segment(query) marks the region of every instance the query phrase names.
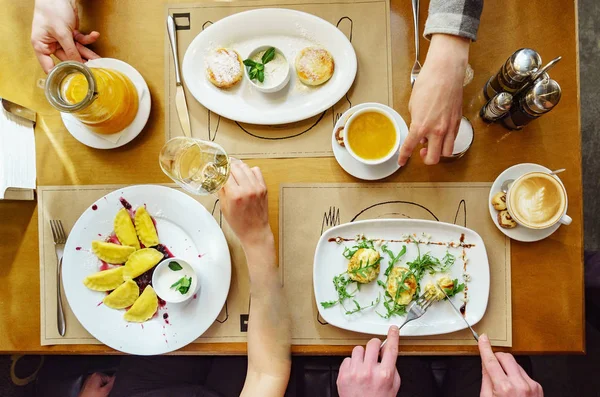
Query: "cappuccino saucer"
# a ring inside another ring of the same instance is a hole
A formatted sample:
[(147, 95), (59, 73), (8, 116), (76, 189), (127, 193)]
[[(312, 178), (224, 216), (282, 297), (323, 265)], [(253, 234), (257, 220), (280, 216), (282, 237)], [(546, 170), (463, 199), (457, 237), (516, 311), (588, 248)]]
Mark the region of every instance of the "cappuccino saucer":
[(488, 205), (491, 217), (494, 223), (499, 230), (511, 239), (523, 242), (533, 242), (542, 240), (548, 237), (560, 227), (561, 223), (558, 222), (550, 228), (537, 230), (518, 225), (514, 228), (510, 229), (504, 228), (499, 225), (497, 217), (498, 212), (493, 207), (491, 203), (492, 197), (497, 193), (501, 191), (501, 186), (504, 181), (508, 179), (516, 179), (527, 173), (534, 172), (544, 172), (549, 173), (553, 171), (543, 166), (531, 163), (521, 163), (508, 168), (497, 177), (491, 188), (488, 200)]

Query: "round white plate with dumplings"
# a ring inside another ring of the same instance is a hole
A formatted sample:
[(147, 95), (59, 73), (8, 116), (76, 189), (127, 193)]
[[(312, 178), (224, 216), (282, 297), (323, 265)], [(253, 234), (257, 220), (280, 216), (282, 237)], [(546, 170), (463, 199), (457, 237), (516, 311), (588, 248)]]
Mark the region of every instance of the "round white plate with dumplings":
[(499, 230), (511, 239), (523, 242), (532, 242), (539, 241), (548, 237), (560, 227), (561, 223), (559, 222), (549, 228), (536, 230), (527, 228), (519, 224), (514, 228), (510, 229), (501, 227), (498, 221), (498, 213), (491, 204), (492, 198), (495, 194), (501, 191), (501, 187), (503, 182), (508, 179), (516, 179), (527, 173), (534, 172), (542, 172), (549, 173), (553, 171), (548, 168), (537, 164), (529, 163), (521, 163), (508, 168), (497, 177), (491, 188), (488, 200), (488, 205), (491, 217), (494, 223)]
[[(265, 8), (238, 13), (218, 21), (206, 28), (193, 39), (185, 54), (182, 65), (183, 81), (191, 93), (204, 107), (222, 116), (235, 121), (263, 125), (275, 125), (295, 122), (309, 118), (325, 111), (339, 101), (347, 92), (353, 84), (357, 70), (357, 59), (353, 46), (343, 32), (329, 22), (308, 13), (287, 9)], [(229, 48), (237, 51), (244, 61), (254, 49), (267, 45), (273, 46), (282, 51), (292, 68), (290, 81), (282, 90), (275, 93), (263, 93), (254, 88), (245, 75), (239, 83), (228, 89), (220, 89), (213, 85), (206, 76), (205, 58), (219, 48)], [(314, 46), (325, 48), (332, 56), (335, 63), (335, 69), (332, 77), (322, 85), (314, 87), (306, 86), (297, 77), (293, 66), (297, 55), (303, 48)]]
[[(99, 199), (82, 214), (71, 230), (64, 251), (62, 277), (66, 300), (79, 323), (95, 338), (112, 348), (129, 354), (144, 355), (164, 354), (182, 348), (202, 335), (218, 317), (224, 305), (229, 291), (231, 276), (231, 261), (227, 243), (220, 227), (213, 217), (199, 202), (178, 190), (156, 185), (137, 185), (116, 190)], [(100, 270), (101, 261), (91, 252), (92, 240), (104, 240), (113, 230), (113, 220), (116, 214), (123, 206), (120, 201), (121, 196), (128, 201), (134, 209), (145, 205), (149, 213), (155, 220), (160, 243), (165, 246), (177, 257), (185, 260), (193, 266), (198, 276), (199, 288), (194, 298), (183, 304), (168, 303), (159, 309), (154, 317), (143, 323), (126, 322), (123, 317), (125, 311), (112, 309), (101, 303), (106, 293), (87, 289), (83, 283), (85, 277)], [(74, 322), (69, 322), (67, 314), (67, 329), (65, 338), (70, 338), (70, 329), (79, 326)]]

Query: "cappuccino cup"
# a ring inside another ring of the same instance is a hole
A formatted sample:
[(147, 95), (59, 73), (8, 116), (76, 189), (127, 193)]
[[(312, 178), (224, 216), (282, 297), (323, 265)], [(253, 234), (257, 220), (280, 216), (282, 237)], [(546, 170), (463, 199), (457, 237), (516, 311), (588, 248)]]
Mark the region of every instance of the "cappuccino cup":
[(565, 225), (569, 225), (573, 219), (566, 214), (568, 203), (566, 189), (560, 180), (556, 177), (544, 172), (532, 172), (523, 175), (514, 181), (509, 188), (506, 199), (507, 209), (512, 218), (519, 224), (527, 228), (534, 229), (547, 229), (559, 222)]

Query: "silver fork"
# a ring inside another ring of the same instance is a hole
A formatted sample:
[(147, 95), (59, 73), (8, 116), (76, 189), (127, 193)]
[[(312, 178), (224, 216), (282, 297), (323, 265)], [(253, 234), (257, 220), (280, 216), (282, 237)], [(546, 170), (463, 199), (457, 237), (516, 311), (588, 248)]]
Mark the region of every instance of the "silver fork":
[(410, 77), (411, 83), (411, 87), (414, 86), (415, 81), (421, 70), (421, 65), (419, 61), (420, 56), (419, 51), (419, 40), (420, 36), (419, 31), (419, 7), (420, 0), (412, 0), (412, 5), (414, 26), (415, 46), (415, 62), (412, 68)]
[(58, 331), (61, 336), (64, 336), (66, 331), (66, 323), (63, 309), (61, 287), (62, 283), (61, 279), (63, 254), (67, 237), (61, 222), (60, 220), (50, 220), (50, 222), (57, 259), (57, 319)]
[[(423, 294), (415, 301), (411, 302), (408, 308), (408, 313), (406, 318), (404, 322), (399, 326), (399, 330), (400, 329), (409, 322), (419, 318), (424, 315), (426, 311), (434, 301), (433, 296), (431, 296), (428, 298)], [(387, 341), (387, 339), (383, 341), (380, 347), (380, 351), (383, 348)]]

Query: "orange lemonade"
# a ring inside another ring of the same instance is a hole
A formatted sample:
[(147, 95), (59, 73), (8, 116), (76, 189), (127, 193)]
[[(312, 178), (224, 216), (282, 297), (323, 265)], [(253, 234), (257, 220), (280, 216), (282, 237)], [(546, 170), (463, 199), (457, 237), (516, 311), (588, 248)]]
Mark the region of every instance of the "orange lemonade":
[[(139, 100), (136, 88), (128, 77), (118, 71), (100, 68), (90, 68), (96, 84), (96, 92), (95, 99), (86, 107), (73, 113), (75, 117), (96, 133), (111, 134), (119, 132), (131, 124), (137, 113)], [(63, 79), (60, 86), (60, 93), (64, 100), (70, 104), (77, 104), (85, 99), (88, 91), (88, 82), (82, 73), (71, 73)]]

